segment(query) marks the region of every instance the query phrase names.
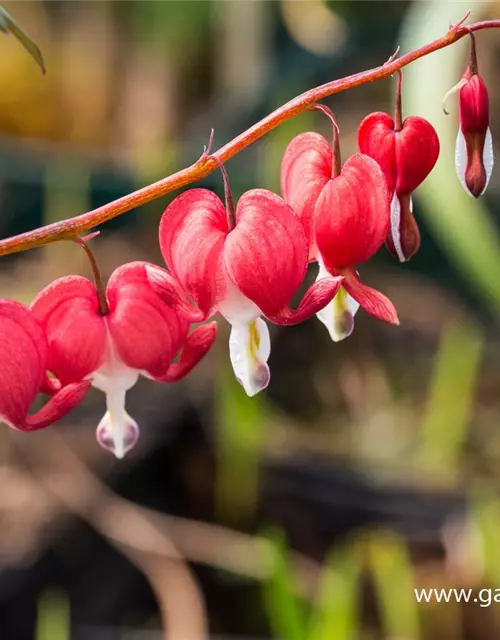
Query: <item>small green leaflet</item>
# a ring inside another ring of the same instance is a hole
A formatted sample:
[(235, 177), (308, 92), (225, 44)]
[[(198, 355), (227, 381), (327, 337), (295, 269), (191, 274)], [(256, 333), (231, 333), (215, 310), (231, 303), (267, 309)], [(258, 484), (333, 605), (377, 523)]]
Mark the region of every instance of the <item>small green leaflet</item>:
[(7, 11), (4, 8), (0, 7), (0, 30), (7, 34), (10, 32), (19, 41), (41, 68), (43, 74), (45, 74), (45, 67), (42, 55), (39, 48), (17, 24)]

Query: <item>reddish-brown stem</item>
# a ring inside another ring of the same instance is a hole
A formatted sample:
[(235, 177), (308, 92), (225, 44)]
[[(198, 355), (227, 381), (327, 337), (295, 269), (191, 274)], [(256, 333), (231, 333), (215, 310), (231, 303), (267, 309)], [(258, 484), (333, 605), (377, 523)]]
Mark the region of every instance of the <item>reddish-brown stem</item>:
[(397, 81), (396, 94), (394, 115), (395, 131), (401, 131), (403, 122), (402, 113), (402, 70), (397, 70), (398, 77)]
[(217, 168), (217, 160), (223, 163), (284, 122), (305, 111), (317, 102), (328, 96), (374, 81), (388, 77), (416, 60), (452, 44), (473, 32), (491, 28), (500, 28), (500, 19), (479, 22), (465, 27), (460, 23), (450, 28), (445, 35), (419, 48), (381, 66), (340, 79), (329, 82), (305, 92), (283, 105), (209, 156), (205, 154), (194, 164), (163, 179), (98, 208), (78, 216), (58, 222), (0, 241), (0, 256), (22, 251), (87, 232), (91, 229), (132, 209), (152, 201), (168, 193), (204, 178)]
[(478, 73), (477, 58), (476, 47), (476, 43), (475, 36), (471, 30), (470, 35), (471, 42), (470, 47), (469, 69), (471, 75), (475, 75)]
[(227, 172), (225, 167), (221, 161), (215, 156), (214, 159), (218, 165), (220, 170), (222, 174), (224, 187), (225, 201), (225, 205), (228, 227), (228, 231), (232, 231), (236, 225), (236, 219), (234, 202)]
[(339, 137), (340, 131), (335, 117), (331, 109), (325, 105), (321, 104), (315, 104), (312, 108), (320, 111), (326, 115), (331, 121), (333, 130), (332, 133), (332, 166), (331, 177), (332, 179), (340, 175), (341, 169), (341, 158)]
[(71, 238), (71, 240), (77, 243), (85, 251), (90, 263), (93, 275), (94, 282), (98, 297), (99, 305), (99, 312), (102, 316), (109, 314), (109, 309), (107, 301), (105, 288), (97, 262), (93, 253), (86, 241), (97, 234), (91, 234), (85, 238), (77, 237)]

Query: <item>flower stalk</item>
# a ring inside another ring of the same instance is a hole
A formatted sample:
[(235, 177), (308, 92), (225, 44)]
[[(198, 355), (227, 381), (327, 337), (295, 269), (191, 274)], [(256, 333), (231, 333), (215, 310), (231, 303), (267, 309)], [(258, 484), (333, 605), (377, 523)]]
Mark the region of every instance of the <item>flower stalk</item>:
[(493, 28), (500, 28), (500, 19), (487, 20), (464, 26), (467, 16), (448, 30), (446, 34), (435, 40), (398, 58), (392, 59), (378, 67), (326, 83), (303, 93), (283, 105), (255, 124), (209, 156), (204, 154), (192, 165), (151, 184), (100, 207), (78, 216), (44, 226), (0, 241), (0, 256), (19, 252), (41, 246), (58, 240), (67, 239), (86, 232), (132, 209), (150, 202), (175, 190), (202, 179), (218, 168), (218, 161), (224, 163), (260, 138), (291, 118), (305, 111), (324, 98), (361, 85), (388, 77), (415, 61), (452, 44), (476, 31)]

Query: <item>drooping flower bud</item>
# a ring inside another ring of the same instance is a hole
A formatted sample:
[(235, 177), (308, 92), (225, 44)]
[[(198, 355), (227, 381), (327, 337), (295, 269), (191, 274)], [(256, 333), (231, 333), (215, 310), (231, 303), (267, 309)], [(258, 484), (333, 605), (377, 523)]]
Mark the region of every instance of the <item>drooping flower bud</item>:
[(439, 155), (439, 140), (436, 132), (431, 124), (423, 118), (415, 116), (402, 120), (401, 93), (402, 74), (399, 72), (394, 120), (388, 113), (379, 112), (368, 115), (362, 122), (358, 131), (358, 143), (360, 151), (376, 160), (383, 172), (389, 189), (391, 201), (391, 222), (386, 242), (387, 250), (402, 262), (408, 261), (416, 252), (420, 245), (420, 233), (414, 217), (411, 194), (423, 181), (434, 167)]
[(491, 132), (489, 126), (489, 100), (487, 88), (478, 71), (475, 36), (470, 32), (471, 44), (469, 63), (460, 82), (447, 93), (443, 102), (454, 92), (459, 91), (459, 129), (456, 142), (455, 155), (455, 166), (458, 177), (466, 192), (471, 196), (477, 198), (484, 193), (491, 177), (494, 163), (493, 149)]

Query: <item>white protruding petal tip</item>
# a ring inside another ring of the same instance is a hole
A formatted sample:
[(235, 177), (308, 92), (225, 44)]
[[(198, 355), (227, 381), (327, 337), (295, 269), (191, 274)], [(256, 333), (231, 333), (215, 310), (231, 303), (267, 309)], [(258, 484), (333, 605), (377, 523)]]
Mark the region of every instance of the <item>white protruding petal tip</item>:
[(336, 295), (330, 303), (316, 314), (319, 320), (326, 326), (331, 338), (334, 342), (338, 342), (350, 336), (354, 329), (354, 317), (359, 307), (359, 303), (352, 298), (341, 286)]
[(390, 228), (391, 237), (395, 251), (400, 262), (405, 262), (406, 260), (401, 241), (401, 207), (399, 199), (395, 191), (391, 203)]
[(230, 358), (236, 378), (243, 387), (248, 396), (252, 397), (267, 387), (270, 380), (270, 372), (267, 362), (270, 352), (270, 339), (268, 327), (260, 317), (249, 322), (236, 323), (232, 325), (229, 343)]
[(456, 139), (455, 154), (455, 167), (458, 178), (463, 188), (470, 197), (474, 197), (469, 189), (466, 182), (467, 158), (467, 151), (465, 138), (460, 128)]
[(124, 410), (122, 416), (122, 421), (114, 420), (109, 410), (107, 411), (101, 420), (96, 431), (96, 438), (100, 446), (112, 452), (117, 459), (121, 459), (133, 448), (137, 441), (139, 436), (139, 429), (137, 424)]
[(491, 131), (489, 127), (488, 127), (485, 138), (483, 153), (483, 163), (486, 175), (486, 182), (483, 190), (481, 196), (485, 192), (488, 185), (493, 172), (494, 162), (493, 144)]

